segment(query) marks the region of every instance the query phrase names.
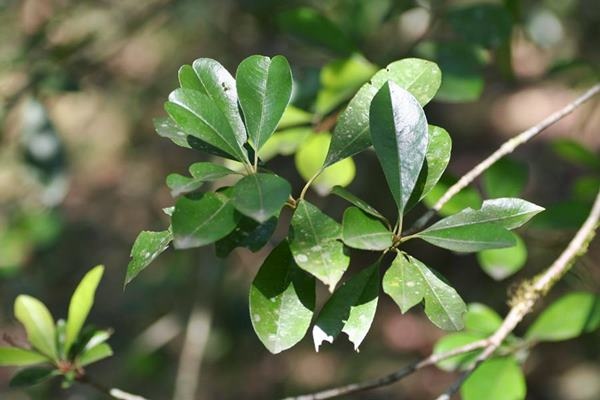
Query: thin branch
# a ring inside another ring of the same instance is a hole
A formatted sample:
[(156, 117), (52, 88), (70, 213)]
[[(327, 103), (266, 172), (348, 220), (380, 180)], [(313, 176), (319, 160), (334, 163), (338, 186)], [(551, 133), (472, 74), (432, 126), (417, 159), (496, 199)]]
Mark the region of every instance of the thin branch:
[(448, 189), (440, 199), (435, 203), (433, 207), (420, 218), (415, 223), (405, 234), (412, 234), (424, 227), (431, 219), (448, 201), (474, 181), (479, 176), (501, 158), (511, 153), (519, 146), (529, 141), (550, 126), (556, 123), (571, 113), (594, 96), (600, 92), (600, 84), (596, 84), (563, 108), (555, 112), (534, 126), (518, 134), (506, 142), (497, 150), (477, 165), (467, 173), (458, 181)]
[(438, 363), (449, 358), (478, 350), (484, 348), (489, 344), (487, 339), (483, 339), (440, 354), (432, 354), (428, 357), (408, 365), (403, 368), (383, 377), (326, 390), (320, 392), (293, 397), (289, 397), (283, 400), (321, 400), (328, 399), (390, 385), (421, 369)]
[(506, 338), (532, 309), (538, 300), (547, 294), (550, 289), (571, 269), (577, 259), (587, 252), (588, 247), (595, 235), (600, 222), (600, 192), (598, 192), (595, 202), (588, 217), (561, 255), (555, 260), (551, 266), (540, 275), (534, 279), (532, 283), (523, 285), (516, 294), (517, 298), (508, 314), (499, 328), (489, 339), (489, 343), (470, 368), (461, 375), (437, 400), (448, 400), (459, 390), (461, 386), (476, 369), (480, 365), (492, 355)]

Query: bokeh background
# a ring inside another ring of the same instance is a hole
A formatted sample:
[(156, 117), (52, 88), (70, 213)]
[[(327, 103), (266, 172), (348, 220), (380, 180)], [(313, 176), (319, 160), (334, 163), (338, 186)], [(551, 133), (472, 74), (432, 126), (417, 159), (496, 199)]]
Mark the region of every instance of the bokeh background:
[[(185, 173), (188, 165), (207, 156), (176, 146), (154, 133), (152, 118), (165, 115), (161, 107), (169, 92), (176, 87), (178, 66), (200, 57), (215, 58), (233, 72), (241, 60), (252, 54), (285, 55), (292, 65), (295, 81), (294, 106), (318, 114), (307, 127), (313, 130), (331, 129), (331, 116), (366, 79), (363, 70), (412, 55), (438, 61), (445, 77), (441, 92), (425, 109), (430, 122), (448, 129), (454, 142), (449, 172), (458, 177), (507, 139), (570, 101), (600, 77), (600, 3), (596, 0), (487, 1), (339, 0), (307, 1), (249, 0), (0, 0), (0, 332), (22, 341), (24, 336), (11, 311), (16, 294), (28, 293), (46, 301), (55, 316), (65, 317), (70, 293), (87, 270), (98, 263), (108, 267), (90, 319), (97, 325), (115, 328), (111, 343), (117, 355), (89, 368), (97, 380), (156, 399), (212, 399), (265, 399), (300, 393), (387, 373), (429, 352), (442, 334), (417, 309), (403, 316), (391, 300), (382, 296), (372, 329), (357, 354), (343, 336), (315, 354), (309, 337), (285, 353), (271, 356), (254, 335), (247, 311), (248, 287), (269, 248), (255, 254), (241, 248), (224, 260), (215, 259), (213, 249), (166, 252), (123, 291), (123, 282), (131, 246), (140, 230), (163, 230), (169, 222), (161, 209), (174, 203), (163, 179), (170, 172)], [(587, 213), (599, 184), (600, 104), (596, 99), (518, 150), (510, 159), (528, 174), (522, 196), (549, 209), (520, 232), (529, 255), (523, 267), (502, 281), (483, 271), (476, 255), (462, 256), (416, 243), (410, 251), (443, 274), (468, 302), (482, 302), (504, 314), (507, 294), (513, 284), (540, 271), (560, 252)], [(534, 348), (526, 364), (529, 399), (595, 400), (600, 398), (600, 333), (595, 332), (575, 340)], [(438, 394), (455, 376), (430, 367), (394, 386), (355, 396), (362, 399), (426, 399)], [(366, 152), (355, 157), (357, 172), (349, 188), (383, 211), (392, 211), (385, 183), (373, 153)], [(7, 389), (12, 370), (0, 369), (0, 397), (4, 399), (98, 399), (102, 397), (85, 386), (61, 391), (58, 382), (38, 386), (26, 392)], [(574, 290), (600, 291), (600, 247), (597, 242), (549, 298)], [(292, 156), (279, 156), (269, 163), (299, 188), (303, 183)], [(312, 200), (339, 220), (345, 206), (341, 199), (310, 194)], [(468, 203), (488, 195), (479, 181), (462, 199)], [(491, 13), (456, 13), (457, 9), (491, 3)], [(284, 215), (275, 244), (286, 227)], [(413, 210), (408, 218), (417, 218), (423, 207)]]

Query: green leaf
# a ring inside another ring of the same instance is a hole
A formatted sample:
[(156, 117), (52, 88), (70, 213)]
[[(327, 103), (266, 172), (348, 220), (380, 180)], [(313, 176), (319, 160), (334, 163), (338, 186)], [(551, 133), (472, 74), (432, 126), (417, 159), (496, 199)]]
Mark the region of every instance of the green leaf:
[(57, 359), (56, 334), (55, 324), (52, 316), (44, 304), (38, 300), (28, 295), (20, 295), (15, 299), (14, 310), (15, 317), (23, 324), (27, 333), (27, 337), (32, 346), (43, 354), (54, 360)]
[(348, 55), (355, 51), (355, 46), (339, 28), (326, 17), (322, 15), (312, 8), (304, 7), (283, 12), (278, 15), (278, 24), (283, 31), (295, 36), (311, 44), (319, 45), (336, 53), (343, 55)]
[(410, 209), (429, 193), (435, 186), (438, 182), (446, 168), (450, 160), (452, 143), (450, 136), (446, 130), (437, 126), (429, 125), (428, 130), (429, 139), (425, 156), (425, 161), (421, 170), (413, 191), (407, 204), (406, 209)]
[(169, 94), (169, 100), (165, 105), (165, 109), (169, 115), (182, 130), (188, 135), (193, 136), (210, 145), (215, 147), (228, 154), (235, 156), (236, 160), (243, 162), (248, 162), (247, 154), (243, 147), (243, 142), (239, 143), (240, 139), (221, 110), (211, 97), (200, 92), (190, 89), (177, 89)]
[(535, 215), (543, 210), (543, 208), (521, 199), (507, 198), (485, 200), (480, 210), (468, 208), (456, 214), (439, 221), (415, 236), (439, 247), (461, 252), (469, 252), (495, 248), (515, 246), (515, 240), (507, 229), (513, 229), (522, 225)]
[(464, 317), (465, 329), (472, 332), (476, 332), (485, 335), (491, 335), (501, 326), (502, 320), (498, 314), (492, 309), (485, 305), (478, 303), (472, 303), (468, 305), (467, 312)]
[(291, 254), (288, 243), (284, 241), (274, 249), (264, 262), (253, 281), (250, 291), (249, 303), (251, 320), (255, 331), (262, 342), (270, 352), (276, 354), (293, 346), (303, 338), (310, 325), (315, 305), (315, 279), (297, 266)]
[(347, 246), (358, 249), (369, 250), (384, 250), (390, 248), (393, 242), (393, 233), (379, 220), (369, 215), (358, 208), (354, 207), (349, 207), (344, 213), (342, 225), (342, 240)]
[(36, 352), (16, 347), (0, 347), (0, 366), (26, 366), (47, 362), (50, 360), (46, 356)]
[(112, 349), (109, 345), (105, 343), (101, 343), (91, 348), (87, 349), (79, 356), (78, 361), (78, 365), (84, 367), (88, 365), (96, 362), (113, 355)]
[(328, 151), (324, 165), (329, 166), (340, 160), (349, 157), (366, 149), (371, 145), (371, 138), (369, 130), (369, 110), (372, 100), (381, 87), (387, 82), (391, 81), (408, 91), (423, 105), (427, 104), (436, 93), (441, 81), (441, 73), (436, 64), (428, 61), (414, 58), (408, 58), (391, 63), (386, 68), (379, 71), (372, 77), (371, 81), (364, 84), (350, 102), (346, 108), (339, 116)]
[(178, 73), (178, 77), (179, 83), (181, 88), (187, 89), (191, 89), (203, 92), (206, 92), (202, 85), (192, 66), (187, 64), (180, 67)]
[(239, 64), (236, 75), (236, 82), (240, 105), (242, 109), (249, 136), (257, 152), (263, 146), (276, 129), (290, 100), (292, 89), (292, 74), (287, 59), (282, 56), (276, 56), (272, 58), (258, 55), (254, 55), (245, 59)]
[(530, 226), (532, 229), (547, 230), (569, 230), (567, 229), (575, 230), (579, 228), (584, 222), (588, 216), (591, 208), (591, 203), (569, 200), (550, 205), (541, 215), (533, 220)]
[(69, 307), (66, 329), (66, 337), (64, 351), (67, 355), (72, 345), (76, 341), (88, 315), (93, 305), (96, 290), (104, 272), (104, 266), (99, 265), (95, 267), (86, 274), (72, 295)]
[(600, 191), (600, 176), (582, 176), (575, 181), (573, 185), (572, 194), (573, 199), (584, 202), (588, 202), (593, 203), (597, 193)]
[(52, 368), (38, 367), (32, 367), (21, 370), (13, 377), (9, 383), (10, 388), (22, 388), (39, 384), (54, 376), (58, 375), (58, 371)]
[(454, 9), (450, 11), (447, 16), (448, 20), (454, 31), (466, 41), (486, 47), (492, 48), (497, 47), (507, 42), (510, 38), (512, 27), (512, 19), (510, 14), (504, 6), (500, 4), (474, 4)]
[[(466, 187), (454, 196), (443, 206), (439, 212), (440, 215), (445, 216), (452, 215), (468, 207), (475, 208), (479, 208), (483, 202), (477, 190), (471, 187)], [(433, 207), (433, 206), (453, 184), (457, 182), (457, 179), (449, 175), (443, 175), (438, 182), (429, 193), (423, 199), (424, 203), (429, 207)]]
[(154, 118), (153, 122), (155, 129), (159, 136), (167, 138), (177, 145), (181, 147), (188, 148), (192, 148), (188, 142), (187, 135), (171, 118), (167, 117), (163, 117), (161, 118)]
[(283, 155), (285, 156), (294, 154), (297, 150), (313, 132), (312, 128), (299, 127), (301, 128), (291, 128), (278, 132), (271, 136), (259, 152), (259, 158), (263, 161), (267, 161), (278, 155)]
[(407, 312), (410, 308), (424, 300), (425, 304), (425, 312), (429, 319), (438, 327), (445, 330), (459, 330), (463, 328), (463, 315), (466, 310), (466, 306), (456, 291), (441, 280), (426, 266), (418, 260), (404, 253), (399, 253), (384, 276), (383, 281), (383, 289), (398, 305), (403, 313)]
[(292, 105), (288, 105), (278, 125), (278, 129), (286, 129), (300, 125), (310, 124), (313, 119), (313, 115), (306, 111), (296, 107)]
[(343, 245), (340, 241), (342, 228), (338, 223), (322, 212), (316, 207), (305, 200), (298, 201), (291, 223), (290, 242), (290, 248), (295, 260), (300, 267), (313, 275), (329, 287), (329, 291), (333, 292), (336, 285), (349, 265), (349, 258), (345, 253)]
[(464, 400), (524, 400), (526, 395), (526, 384), (524, 375), (516, 360), (512, 357), (499, 357), (487, 360), (475, 370), (471, 376), (465, 381), (461, 388), (461, 395)]
[(467, 43), (457, 42), (438, 42), (429, 41), (419, 44), (415, 49), (416, 55), (436, 62), (439, 66), (442, 72), (443, 79), (440, 87), (435, 97), (436, 100), (447, 102), (468, 102), (478, 100), (484, 88), (484, 79), (482, 69), (485, 62), (485, 53), (482, 48)]
[(514, 247), (499, 249), (485, 250), (478, 253), (477, 258), (480, 265), (484, 272), (496, 280), (503, 280), (517, 272), (525, 265), (527, 258), (527, 247), (521, 238), (517, 235), (512, 233), (516, 243)]
[(125, 282), (125, 286), (129, 283), (142, 271), (147, 267), (161, 254), (166, 250), (173, 239), (173, 233), (169, 230), (156, 232), (148, 231), (140, 232), (133, 245), (130, 253), (131, 259), (127, 267)]
[(358, 351), (359, 346), (370, 329), (377, 308), (379, 289), (379, 262), (353, 276), (335, 291), (320, 312), (313, 328), (313, 341), (317, 352), (324, 341), (332, 343), (340, 332), (346, 333), (349, 339), (354, 345), (355, 350)]
[(377, 67), (364, 58), (362, 55), (356, 53), (347, 58), (335, 60), (327, 64), (321, 69), (320, 76), (321, 89), (319, 90), (315, 104), (315, 110), (317, 114), (324, 115), (330, 112), (342, 103), (350, 99), (363, 84), (369, 80), (377, 71)]
[(542, 312), (527, 331), (526, 336), (527, 340), (542, 341), (558, 341), (572, 339), (586, 332), (590, 332), (596, 329), (600, 326), (600, 296), (585, 292), (574, 292), (563, 296), (553, 303)]
[(502, 158), (485, 171), (482, 178), (483, 187), (488, 196), (493, 198), (502, 197), (516, 197), (521, 195), (525, 188), (528, 178), (528, 174), (527, 165), (507, 158)]
[(373, 99), (370, 110), (370, 132), (373, 145), (398, 209), (401, 216), (415, 186), (424, 162), (429, 138), (426, 118), (423, 110), (417, 101), (411, 94), (394, 83), (390, 82), (385, 84)]
[(169, 174), (166, 181), (167, 185), (171, 190), (171, 195), (174, 197), (198, 190), (205, 182), (214, 181), (229, 175), (238, 173), (226, 167), (221, 165), (209, 162), (198, 162), (193, 164), (188, 168), (192, 178), (176, 174)]
[(221, 193), (211, 193), (209, 192), (197, 197), (182, 197), (176, 202), (175, 209), (172, 216), (172, 222), (175, 247), (181, 249), (197, 247), (212, 243), (226, 236), (235, 229), (239, 220), (240, 216), (236, 211), (229, 198)]
[(203, 152), (221, 157), (232, 160), (237, 161), (237, 157), (218, 148), (194, 136), (189, 136), (189, 134), (186, 138), (188, 144), (190, 148)]
[(265, 222), (270, 218), (278, 213), (289, 198), (291, 191), (291, 186), (286, 180), (274, 174), (261, 173), (257, 173), (246, 176), (237, 182), (233, 189), (232, 202), (233, 206), (241, 213), (252, 218), (261, 223)]
[(235, 247), (243, 247), (247, 248), (253, 252), (257, 252), (269, 241), (275, 230), (278, 221), (277, 217), (273, 217), (263, 223), (259, 223), (252, 219), (247, 217), (242, 217), (239, 222), (238, 226), (228, 235), (215, 243), (217, 257), (226, 257)]
[[(298, 149), (295, 156), (295, 165), (302, 178), (307, 181), (313, 177), (321, 168), (325, 159), (327, 149), (331, 141), (331, 135), (327, 132), (320, 132), (318, 133), (313, 133), (305, 139)], [(346, 158), (326, 168), (320, 174), (312, 183), (312, 188), (322, 196), (328, 195), (334, 186), (348, 186), (353, 180), (356, 173), (356, 169), (354, 161), (350, 158)]]
[(584, 167), (595, 169), (600, 169), (600, 157), (576, 141), (571, 139), (557, 139), (552, 142), (552, 148), (555, 153), (563, 159), (577, 165)]
[(386, 218), (374, 208), (364, 201), (344, 188), (340, 186), (334, 186), (331, 193), (336, 195), (349, 202), (353, 205), (357, 207), (366, 213), (379, 219), (385, 222), (387, 222)]
[[(486, 338), (487, 335), (475, 332), (460, 332), (457, 333), (446, 335), (437, 342), (434, 347), (433, 354), (437, 355), (442, 354), (447, 352)], [(470, 364), (475, 361), (476, 357), (480, 354), (481, 350), (479, 350), (451, 357), (436, 363), (439, 368), (446, 371), (453, 371), (466, 368)]]

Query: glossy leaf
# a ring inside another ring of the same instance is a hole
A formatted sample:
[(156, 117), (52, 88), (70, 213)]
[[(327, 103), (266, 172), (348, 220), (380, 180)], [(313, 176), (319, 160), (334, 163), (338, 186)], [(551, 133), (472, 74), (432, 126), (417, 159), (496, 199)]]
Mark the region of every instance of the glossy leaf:
[(36, 352), (16, 347), (0, 347), (0, 366), (27, 366), (42, 363), (50, 361), (46, 356)]
[(502, 320), (498, 314), (492, 309), (485, 305), (477, 303), (470, 303), (468, 307), (467, 311), (464, 317), (465, 329), (471, 332), (475, 332), (486, 335), (491, 335), (501, 326)]
[(144, 231), (140, 232), (133, 245), (130, 253), (131, 259), (127, 267), (125, 282), (125, 286), (129, 283), (142, 271), (147, 267), (161, 254), (166, 250), (173, 239), (173, 235), (170, 230), (160, 231), (161, 232)]
[(499, 160), (489, 168), (487, 169), (482, 178), (483, 187), (488, 196), (493, 198), (504, 197), (516, 197), (521, 195), (525, 188), (528, 178), (528, 170), (525, 164), (510, 159), (504, 158)]
[(403, 314), (421, 301), (425, 300), (425, 312), (429, 319), (438, 327), (445, 330), (459, 330), (463, 328), (463, 315), (466, 310), (466, 305), (455, 290), (440, 279), (426, 266), (418, 260), (404, 253), (399, 253), (394, 260), (384, 276), (383, 281), (383, 290), (398, 304)]
[(369, 250), (385, 250), (392, 246), (393, 238), (393, 233), (378, 219), (365, 213), (358, 208), (354, 207), (349, 207), (344, 213), (342, 227), (342, 240), (347, 246), (358, 249)]
[(235, 156), (236, 160), (243, 162), (248, 162), (247, 154), (239, 137), (233, 129), (229, 121), (211, 97), (201, 92), (189, 89), (177, 89), (169, 94), (169, 100), (165, 105), (165, 109), (169, 115), (182, 130), (188, 135), (194, 136), (210, 145), (215, 147), (228, 154)]
[(297, 266), (290, 251), (288, 243), (284, 241), (272, 251), (270, 255), (266, 258), (251, 286), (249, 299), (250, 315), (254, 329), (260, 339), (270, 352), (276, 354), (293, 346), (303, 338), (310, 325), (315, 305), (315, 279)]
[(346, 36), (334, 23), (314, 9), (306, 7), (302, 7), (286, 11), (278, 15), (278, 21), (279, 25), (282, 30), (303, 40), (311, 44), (319, 45), (336, 53), (343, 55), (349, 55), (355, 50), (355, 46)]
[(526, 384), (524, 375), (517, 361), (512, 357), (500, 357), (489, 359), (479, 366), (463, 384), (460, 391), (461, 395), (464, 400), (524, 400), (526, 395)]
[(409, 209), (415, 205), (433, 189), (440, 179), (450, 160), (452, 143), (450, 136), (446, 130), (437, 126), (429, 125), (428, 130), (429, 138), (424, 163), (412, 193), (407, 204), (406, 208)]
[(55, 340), (56, 336), (56, 330), (54, 320), (52, 316), (44, 304), (38, 300), (28, 295), (20, 295), (15, 299), (14, 310), (15, 317), (23, 324), (27, 333), (27, 337), (32, 346), (43, 354), (53, 359), (57, 359), (57, 349)]
[(417, 101), (411, 94), (394, 83), (390, 82), (385, 84), (373, 99), (370, 110), (370, 132), (373, 145), (400, 214), (401, 216), (415, 186), (424, 162), (429, 138), (427, 121), (423, 110)]
[(86, 274), (77, 287), (72, 295), (69, 307), (65, 333), (65, 340), (64, 351), (67, 355), (72, 345), (77, 339), (91, 309), (93, 305), (96, 291), (104, 272), (104, 267), (100, 265), (95, 267)]
[(39, 384), (54, 376), (58, 374), (56, 370), (52, 368), (44, 367), (31, 367), (19, 371), (9, 382), (9, 386), (13, 388), (23, 388)]
[(484, 272), (496, 280), (503, 280), (519, 271), (525, 265), (527, 258), (527, 249), (522, 239), (517, 235), (513, 233), (516, 245), (508, 248), (485, 250), (478, 253), (477, 258), (480, 265)]
[(353, 276), (334, 292), (319, 314), (312, 331), (315, 348), (317, 352), (324, 341), (332, 343), (340, 332), (346, 333), (353, 344), (356, 351), (369, 330), (373, 320), (378, 302), (379, 286), (379, 264), (376, 263)]
[(374, 208), (364, 201), (344, 188), (340, 186), (334, 186), (331, 193), (336, 195), (340, 197), (349, 202), (356, 207), (357, 207), (366, 213), (379, 219), (383, 221), (387, 221), (385, 217)]
[(96, 362), (113, 355), (112, 349), (107, 343), (102, 343), (86, 350), (82, 353), (78, 359), (78, 364), (83, 367)]
[(240, 105), (244, 114), (244, 118), (248, 131), (248, 135), (257, 151), (263, 146), (276, 129), (290, 100), (292, 89), (292, 75), (287, 59), (282, 56), (276, 56), (272, 58), (258, 55), (254, 55), (247, 58), (240, 63), (236, 74), (236, 82)]
[(240, 216), (236, 211), (229, 198), (221, 193), (211, 193), (209, 192), (197, 197), (182, 197), (176, 203), (172, 218), (172, 222), (175, 247), (180, 249), (197, 247), (212, 243), (226, 236), (235, 229), (239, 220)]
[(391, 63), (386, 68), (379, 71), (372, 77), (371, 81), (364, 84), (350, 102), (346, 108), (340, 115), (338, 119), (324, 165), (327, 166), (367, 149), (371, 144), (371, 136), (369, 130), (369, 110), (371, 102), (375, 95), (386, 82), (391, 81), (408, 91), (423, 105), (427, 104), (436, 93), (441, 81), (441, 72), (435, 63), (420, 59), (408, 58)]
[(290, 242), (290, 248), (296, 262), (300, 267), (313, 275), (329, 287), (329, 291), (333, 292), (336, 285), (349, 265), (349, 258), (345, 253), (343, 245), (340, 241), (342, 230), (339, 224), (316, 207), (305, 200), (298, 201), (291, 223)]
[(233, 189), (232, 202), (233, 206), (240, 212), (245, 215), (254, 219), (258, 222), (263, 223), (273, 216), (278, 215), (281, 209), (288, 199), (291, 193), (291, 186), (286, 180), (274, 174), (261, 173), (257, 173), (246, 176), (236, 183)]
[(205, 90), (196, 73), (191, 65), (186, 64), (181, 67), (178, 72), (178, 78), (180, 87), (186, 89), (191, 89), (203, 92), (205, 93)]
[(248, 248), (251, 252), (256, 252), (266, 245), (274, 232), (278, 221), (277, 217), (272, 217), (263, 223), (259, 223), (252, 219), (247, 217), (241, 217), (237, 227), (228, 235), (215, 243), (216, 253), (218, 257), (226, 257), (235, 247), (243, 247)]
[[(326, 156), (326, 152), (331, 140), (331, 135), (326, 132), (320, 132), (309, 135), (299, 147), (295, 156), (295, 164), (298, 171), (304, 180), (307, 181), (320, 169)], [(356, 169), (354, 161), (350, 158), (346, 158), (326, 168), (313, 182), (311, 187), (318, 193), (323, 196), (328, 195), (334, 186), (348, 186), (353, 180), (356, 173)]]
[(549, 306), (541, 313), (528, 330), (526, 334), (526, 339), (537, 341), (558, 341), (572, 339), (586, 332), (590, 332), (600, 327), (600, 297), (591, 293), (585, 292), (576, 292), (565, 295), (556, 301)]
[(500, 4), (474, 4), (454, 9), (449, 12), (447, 17), (454, 31), (466, 41), (472, 43), (491, 48), (497, 47), (507, 42), (510, 38), (512, 27), (512, 19), (510, 14), (504, 6)]
[(171, 195), (174, 197), (191, 192), (195, 191), (201, 187), (205, 182), (214, 181), (232, 174), (236, 174), (236, 172), (224, 166), (209, 162), (199, 162), (193, 164), (189, 167), (189, 171), (192, 177), (183, 176), (178, 174), (172, 174), (168, 175), (166, 181), (167, 185), (171, 190)]
[(187, 136), (186, 132), (177, 125), (171, 118), (167, 117), (157, 118), (153, 119), (153, 122), (155, 129), (159, 136), (167, 138), (177, 145), (181, 147), (188, 148), (192, 148), (188, 142)]
[[(487, 335), (475, 332), (460, 332), (447, 335), (443, 337), (435, 344), (433, 353), (437, 355), (442, 354), (480, 340), (485, 339)], [(439, 368), (446, 371), (453, 371), (466, 368), (474, 361), (481, 351), (479, 350), (451, 357), (436, 363)]]
[[(482, 203), (481, 197), (477, 190), (472, 187), (466, 187), (454, 196), (443, 206), (439, 212), (440, 215), (445, 216), (452, 215), (468, 207), (475, 208), (479, 208)], [(457, 179), (449, 175), (443, 175), (439, 181), (427, 195), (423, 198), (423, 202), (429, 207), (432, 207), (440, 199), (450, 186), (456, 183)]]

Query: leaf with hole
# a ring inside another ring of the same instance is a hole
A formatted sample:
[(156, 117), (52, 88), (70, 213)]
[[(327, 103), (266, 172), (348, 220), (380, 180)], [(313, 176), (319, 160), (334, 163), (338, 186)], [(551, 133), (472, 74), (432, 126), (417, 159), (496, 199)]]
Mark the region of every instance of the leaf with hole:
[(332, 343), (340, 332), (346, 333), (349, 339), (354, 345), (354, 349), (358, 351), (359, 346), (370, 329), (377, 308), (379, 289), (379, 262), (357, 273), (336, 290), (325, 304), (319, 314), (313, 328), (313, 341), (317, 352), (324, 341)]

